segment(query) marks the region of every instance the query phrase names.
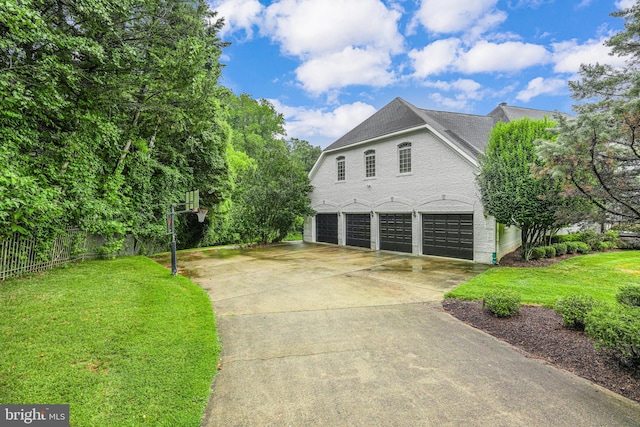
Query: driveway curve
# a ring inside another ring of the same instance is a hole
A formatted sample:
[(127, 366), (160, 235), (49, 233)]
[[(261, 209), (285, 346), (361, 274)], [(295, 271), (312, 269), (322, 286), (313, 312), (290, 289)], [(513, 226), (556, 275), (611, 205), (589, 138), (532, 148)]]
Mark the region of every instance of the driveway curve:
[(513, 347), (456, 320), (441, 309), (442, 294), (488, 268), (469, 262), (299, 242), (248, 250), (221, 249), (178, 254), (180, 269), (208, 292), (213, 304), (223, 349), (220, 370), (201, 426), (577, 426), (640, 426), (640, 405), (582, 379), (522, 354)]

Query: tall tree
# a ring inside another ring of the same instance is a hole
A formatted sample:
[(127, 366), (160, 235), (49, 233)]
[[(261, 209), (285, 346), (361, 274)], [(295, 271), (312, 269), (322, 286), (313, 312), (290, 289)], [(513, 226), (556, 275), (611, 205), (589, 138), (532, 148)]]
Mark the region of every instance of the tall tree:
[(611, 14), (625, 19), (625, 30), (611, 37), (605, 44), (612, 48), (612, 54), (626, 58), (626, 67), (620, 68), (599, 64), (582, 64), (580, 70), (580, 80), (569, 82), (573, 98), (584, 102), (573, 107), (579, 116), (573, 120), (559, 119), (558, 138), (540, 146), (540, 154), (546, 163), (549, 174), (566, 178), (567, 185), (564, 192), (569, 196), (586, 198), (616, 221), (640, 222), (640, 86), (640, 2), (632, 7)]
[(313, 146), (307, 141), (296, 138), (292, 138), (286, 142), (290, 151), (290, 156), (292, 160), (302, 167), (302, 169), (309, 173), (313, 167), (315, 163), (322, 153), (322, 149), (318, 146)]
[(481, 171), (477, 179), (484, 207), (487, 213), (495, 217), (496, 221), (506, 225), (520, 227), (522, 244), (521, 254), (525, 260), (529, 260), (534, 247), (549, 231), (560, 226), (558, 222), (560, 217), (559, 213), (566, 202), (560, 195), (560, 184), (550, 177), (536, 177), (532, 168), (543, 165), (536, 157), (536, 141), (541, 138), (550, 139), (554, 136), (548, 129), (556, 124), (548, 120), (533, 120), (526, 118), (507, 123), (498, 123), (491, 133), (485, 153), (480, 158)]
[(230, 131), (224, 122), (217, 80), (220, 74), (219, 54), (225, 45), (216, 35), (222, 25), (204, 0), (179, 1), (159, 0), (81, 0), (72, 2), (57, 0), (42, 0), (35, 2), (0, 2), (0, 119), (1, 156), (8, 166), (0, 172), (0, 200), (11, 201), (0, 205), (0, 236), (13, 232), (40, 237), (57, 232), (67, 226), (78, 226), (88, 231), (117, 237), (130, 232), (139, 236), (161, 238), (164, 233), (164, 214), (169, 204), (179, 202), (185, 191), (199, 188), (203, 204), (213, 206), (228, 195), (226, 149)]

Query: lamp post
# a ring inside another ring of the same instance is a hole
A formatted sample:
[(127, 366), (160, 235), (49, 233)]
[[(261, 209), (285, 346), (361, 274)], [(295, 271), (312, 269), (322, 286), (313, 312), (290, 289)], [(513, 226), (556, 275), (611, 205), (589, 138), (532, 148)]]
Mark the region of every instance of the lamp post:
[[(175, 236), (175, 215), (185, 213), (196, 213), (198, 218), (198, 222), (203, 223), (208, 211), (203, 209), (199, 209), (199, 199), (198, 190), (187, 192), (185, 197), (186, 203), (171, 204), (169, 213), (168, 214), (168, 232), (171, 236), (171, 266), (172, 276), (176, 275), (178, 271), (177, 264), (176, 241)], [(176, 207), (184, 205), (185, 209), (180, 211), (176, 211)]]

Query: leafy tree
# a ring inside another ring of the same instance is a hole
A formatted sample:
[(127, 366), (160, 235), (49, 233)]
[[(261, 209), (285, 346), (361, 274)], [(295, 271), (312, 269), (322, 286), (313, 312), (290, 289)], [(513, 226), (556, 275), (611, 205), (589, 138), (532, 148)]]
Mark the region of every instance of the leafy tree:
[(268, 243), (282, 240), (294, 226), (299, 218), (311, 213), (309, 195), (311, 189), (303, 161), (302, 154), (309, 144), (300, 140), (297, 144), (300, 161), (293, 154), (294, 150), (284, 140), (284, 119), (269, 102), (263, 99), (257, 101), (245, 94), (238, 96), (229, 93), (227, 98), (228, 116), (227, 120), (232, 128), (231, 137), (234, 152), (231, 157), (234, 180), (231, 206), (229, 207), (230, 219), (228, 237), (251, 243), (255, 242)]
[(611, 14), (625, 19), (625, 30), (611, 37), (605, 44), (613, 49), (611, 54), (626, 57), (626, 66), (622, 68), (599, 64), (581, 65), (580, 72), (581, 80), (569, 82), (574, 99), (586, 102), (573, 106), (578, 115), (573, 121), (559, 118), (558, 139), (547, 142), (540, 147), (540, 154), (546, 163), (549, 174), (562, 177), (567, 180), (566, 194), (573, 197), (584, 197), (615, 220), (633, 222), (640, 221), (640, 144), (637, 139), (640, 132), (640, 50), (638, 42), (640, 35), (640, 2), (633, 7)]
[(313, 167), (315, 163), (322, 153), (322, 149), (318, 146), (312, 146), (308, 141), (295, 138), (291, 138), (287, 143), (290, 151), (290, 156), (293, 161), (302, 167), (305, 172), (309, 173)]
[[(231, 130), (224, 122), (220, 100), (224, 91), (216, 84), (220, 73), (219, 55), (225, 45), (216, 37), (221, 25), (204, 0), (174, 2), (166, 0), (78, 1), (41, 0), (36, 2), (0, 2), (0, 120), (1, 157), (0, 186), (0, 237), (16, 232), (29, 236), (47, 238), (69, 226), (78, 226), (87, 231), (115, 237), (128, 233), (145, 238), (164, 238), (164, 215), (170, 203), (179, 202), (186, 190), (199, 188), (203, 205), (214, 206), (229, 196), (226, 155)], [(180, 229), (187, 235), (198, 234), (188, 227)]]
[(521, 229), (522, 247), (522, 258), (529, 260), (535, 245), (550, 231), (558, 226), (558, 213), (566, 203), (560, 195), (560, 184), (550, 177), (536, 177), (532, 168), (543, 165), (537, 158), (535, 141), (541, 138), (550, 139), (554, 136), (549, 130), (555, 123), (548, 120), (533, 120), (525, 118), (507, 123), (498, 123), (492, 132), (484, 155), (480, 157), (481, 170), (477, 180), (481, 192), (482, 202), (487, 213), (495, 217), (496, 221), (511, 226), (516, 226)]

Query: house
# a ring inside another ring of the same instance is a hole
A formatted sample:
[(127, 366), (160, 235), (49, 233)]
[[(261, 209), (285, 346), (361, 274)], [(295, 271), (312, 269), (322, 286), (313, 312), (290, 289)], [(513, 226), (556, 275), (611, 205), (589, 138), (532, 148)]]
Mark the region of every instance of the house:
[(498, 121), (506, 122), (525, 117), (536, 119), (553, 116), (553, 112), (500, 105), (486, 116), (420, 109), (400, 98), (396, 98), (325, 149), (309, 174), (312, 187), (311, 206), (317, 213), (305, 221), (304, 240), (393, 251), (466, 259), (490, 264), (520, 245), (520, 229), (499, 224), (484, 211), (475, 178), (479, 171), (478, 156), (487, 144), (490, 131)]

